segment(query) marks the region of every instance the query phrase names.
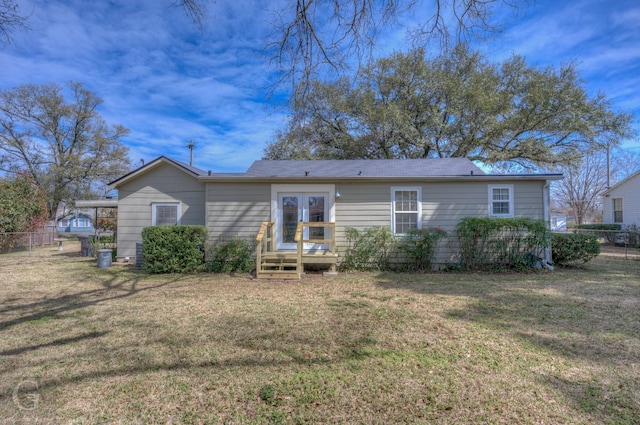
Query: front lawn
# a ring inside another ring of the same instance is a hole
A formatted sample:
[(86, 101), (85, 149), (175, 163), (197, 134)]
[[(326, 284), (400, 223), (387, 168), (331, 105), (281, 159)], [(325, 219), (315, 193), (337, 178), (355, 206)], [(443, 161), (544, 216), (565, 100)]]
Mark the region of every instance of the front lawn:
[(0, 256), (0, 423), (316, 423), (553, 424), (637, 424), (640, 413), (640, 262), (601, 255), (584, 268), (527, 274), (341, 274), (337, 277), (306, 276), (302, 282), (255, 281), (244, 275), (151, 275), (126, 267), (96, 268), (95, 260), (75, 256), (78, 247), (68, 243), (62, 252), (49, 248)]

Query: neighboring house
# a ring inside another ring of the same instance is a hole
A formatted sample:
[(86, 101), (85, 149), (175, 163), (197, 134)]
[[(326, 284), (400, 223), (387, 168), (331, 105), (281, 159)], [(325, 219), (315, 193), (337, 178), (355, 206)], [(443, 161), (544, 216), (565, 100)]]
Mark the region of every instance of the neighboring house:
[(58, 220), (57, 228), (59, 233), (90, 233), (94, 232), (93, 222), (89, 215), (81, 213), (77, 213)]
[(603, 222), (606, 224), (620, 224), (623, 229), (632, 224), (640, 225), (640, 170), (603, 192)]
[[(158, 225), (195, 224), (207, 226), (212, 241), (232, 235), (249, 240), (254, 240), (264, 222), (273, 222), (274, 249), (284, 252), (296, 249), (293, 234), (298, 221), (334, 222), (337, 246), (345, 245), (345, 228), (351, 227), (363, 229), (371, 226), (387, 226), (398, 236), (413, 228), (439, 227), (451, 232), (463, 217), (522, 217), (549, 220), (549, 182), (563, 177), (558, 174), (487, 175), (470, 161), (464, 158), (391, 160), (256, 161), (245, 173), (211, 173), (162, 156), (110, 183), (110, 187), (118, 190), (118, 257), (134, 257), (143, 227)], [(448, 246), (443, 246), (438, 260), (450, 261), (454, 254)]]

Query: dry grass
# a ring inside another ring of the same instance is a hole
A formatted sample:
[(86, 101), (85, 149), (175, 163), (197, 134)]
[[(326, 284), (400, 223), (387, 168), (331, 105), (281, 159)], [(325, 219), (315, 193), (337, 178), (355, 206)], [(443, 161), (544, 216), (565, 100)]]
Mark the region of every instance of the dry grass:
[(177, 276), (151, 276), (131, 268), (96, 269), (94, 260), (69, 254), (78, 248), (68, 243), (62, 253), (50, 249), (0, 256), (0, 423), (314, 423), (555, 424), (637, 424), (640, 417), (640, 262), (602, 255), (583, 269), (511, 275), (473, 274), (342, 274), (334, 278), (307, 276), (302, 283), (253, 281), (247, 276), (207, 275)]

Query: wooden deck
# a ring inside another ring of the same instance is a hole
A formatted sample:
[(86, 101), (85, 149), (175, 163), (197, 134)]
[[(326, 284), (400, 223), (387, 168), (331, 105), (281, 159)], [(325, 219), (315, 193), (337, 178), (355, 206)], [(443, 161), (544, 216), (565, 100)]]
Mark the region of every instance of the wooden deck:
[[(273, 222), (264, 222), (257, 237), (257, 258), (256, 277), (268, 279), (293, 279), (300, 280), (306, 264), (316, 264), (329, 265), (331, 270), (335, 270), (338, 257), (335, 251), (335, 223), (321, 222), (300, 222), (297, 227), (295, 239), (297, 246), (297, 250), (274, 250), (275, 243), (273, 239)], [(306, 239), (302, 237), (305, 227), (324, 227), (330, 229), (331, 238), (322, 240), (316, 239)], [(329, 246), (325, 249), (305, 249), (304, 245), (311, 243)]]

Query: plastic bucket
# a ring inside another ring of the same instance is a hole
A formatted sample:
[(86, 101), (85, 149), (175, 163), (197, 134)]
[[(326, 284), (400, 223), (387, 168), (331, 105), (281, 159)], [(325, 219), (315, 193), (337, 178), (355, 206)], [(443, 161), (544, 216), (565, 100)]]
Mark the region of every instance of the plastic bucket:
[(101, 249), (97, 251), (99, 252), (97, 257), (98, 263), (97, 267), (100, 268), (106, 268), (111, 267), (112, 263), (112, 249)]

